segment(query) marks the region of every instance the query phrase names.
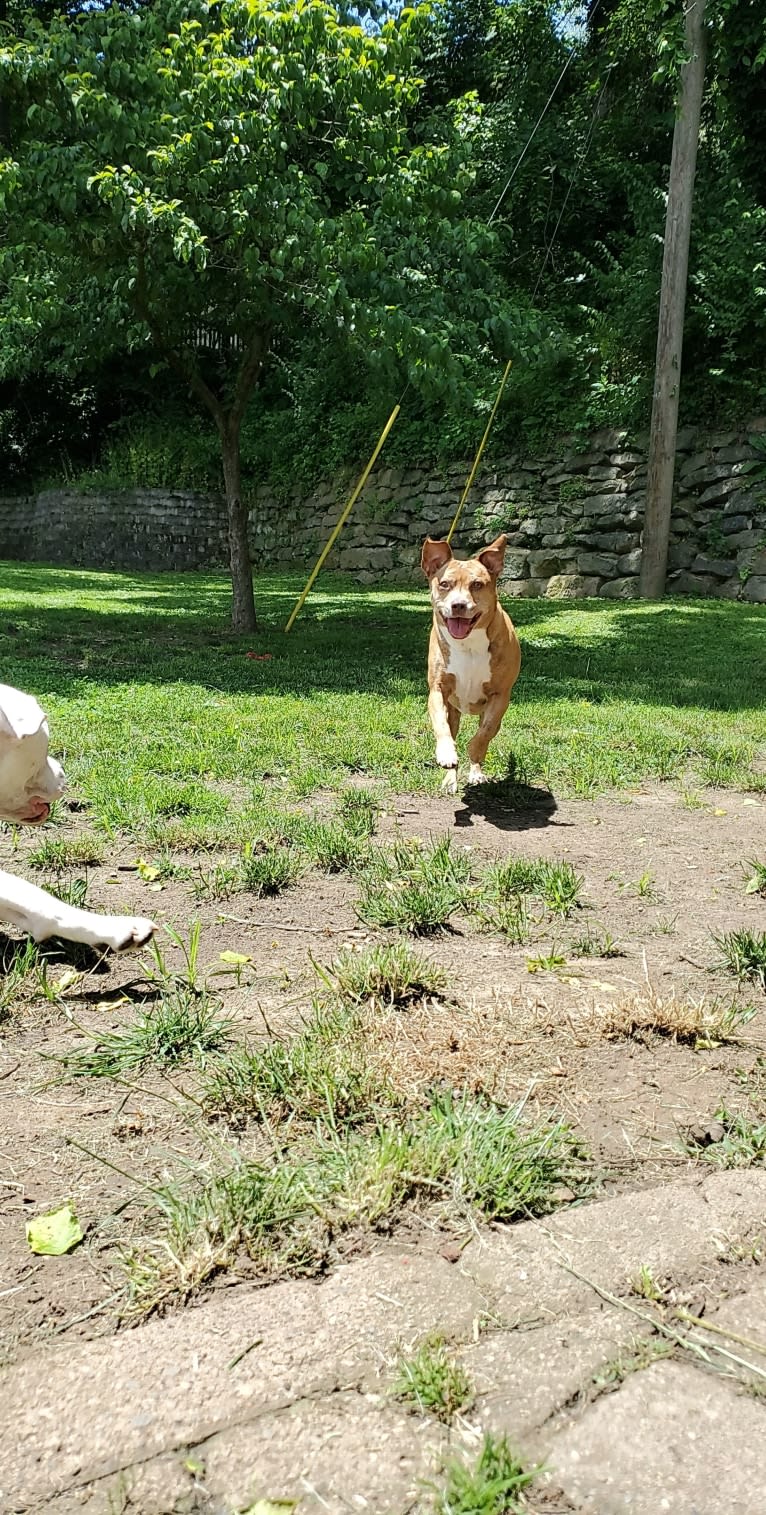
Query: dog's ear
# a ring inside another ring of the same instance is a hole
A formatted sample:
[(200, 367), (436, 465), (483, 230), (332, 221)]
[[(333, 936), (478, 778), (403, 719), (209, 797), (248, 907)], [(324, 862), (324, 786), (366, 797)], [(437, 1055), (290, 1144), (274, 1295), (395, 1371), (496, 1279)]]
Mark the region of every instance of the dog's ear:
[(430, 579), (444, 567), (452, 558), (452, 550), (448, 542), (435, 540), (428, 537), (424, 542), (421, 555), (421, 566), (426, 576)]
[(492, 577), (497, 578), (502, 571), (507, 543), (507, 538), (506, 534), (502, 534), (477, 554), (477, 559), (486, 569)]

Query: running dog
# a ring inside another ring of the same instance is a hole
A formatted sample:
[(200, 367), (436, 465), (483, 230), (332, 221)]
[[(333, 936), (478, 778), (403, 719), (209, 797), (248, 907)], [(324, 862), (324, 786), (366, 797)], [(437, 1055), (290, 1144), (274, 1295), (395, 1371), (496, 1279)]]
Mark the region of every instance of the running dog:
[(436, 742), (436, 761), (446, 771), (442, 787), (445, 793), (456, 794), (458, 760), (456, 741), (462, 714), (479, 715), (480, 723), (468, 746), (469, 768), (467, 783), (475, 785), (486, 781), (483, 765), (490, 742), (498, 732), (520, 670), (521, 652), (514, 626), (497, 599), (497, 581), (502, 570), (507, 538), (503, 534), (469, 560), (456, 560), (448, 542), (427, 538), (422, 549), (421, 566), (430, 583), (433, 614), (428, 663), (429, 700), (428, 710)]

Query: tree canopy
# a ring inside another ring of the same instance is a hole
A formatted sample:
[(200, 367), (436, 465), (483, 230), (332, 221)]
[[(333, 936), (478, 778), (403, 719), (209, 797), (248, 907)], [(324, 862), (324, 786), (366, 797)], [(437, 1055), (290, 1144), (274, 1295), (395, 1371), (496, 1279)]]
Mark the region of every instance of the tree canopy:
[[(226, 483), (235, 584), (248, 581), (245, 496), (259, 478), (304, 482), (368, 454), (384, 416), (408, 379), (413, 387), (385, 455), (419, 462), (473, 450), (504, 358), (515, 358), (495, 445), (533, 445), (562, 429), (611, 423), (644, 428), (648, 419), (676, 78), (682, 55), (682, 8), (678, 0), (593, 0), (589, 7), (544, 0), (440, 0), (427, 11), (350, 11), (316, 0), (164, 0), (99, 8), (8, 0), (0, 34), (0, 442), (20, 476), (54, 467), (63, 446), (71, 467), (127, 470), (139, 454), (159, 471)], [(682, 404), (687, 420), (722, 420), (761, 403), (766, 342), (766, 109), (763, 104), (766, 11), (762, 0), (709, 0), (710, 51), (693, 232)], [(200, 431), (191, 406), (203, 405), (214, 424)], [(239, 624), (253, 614), (240, 594)], [(496, 201), (523, 153), (499, 209)]]

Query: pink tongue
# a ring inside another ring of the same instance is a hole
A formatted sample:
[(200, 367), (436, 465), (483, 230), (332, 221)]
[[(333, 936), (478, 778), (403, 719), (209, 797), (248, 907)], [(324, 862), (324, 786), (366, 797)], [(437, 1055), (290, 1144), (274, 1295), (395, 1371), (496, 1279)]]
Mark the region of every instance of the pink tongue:
[(452, 637), (458, 639), (462, 639), (466, 637), (472, 628), (473, 622), (471, 618), (446, 618), (446, 624), (449, 632)]

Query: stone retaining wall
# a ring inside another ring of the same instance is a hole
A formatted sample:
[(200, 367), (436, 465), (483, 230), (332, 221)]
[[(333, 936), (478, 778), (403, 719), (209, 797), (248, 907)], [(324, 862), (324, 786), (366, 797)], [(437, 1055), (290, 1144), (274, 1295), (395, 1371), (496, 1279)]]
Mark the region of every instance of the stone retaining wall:
[[(511, 457), (489, 464), (476, 485), (455, 539), (458, 552), (507, 531), (506, 592), (518, 596), (631, 598), (637, 593), (647, 468), (645, 441), (629, 445), (624, 431), (605, 431), (592, 435), (581, 451), (568, 442), (535, 459)], [(220, 498), (158, 490), (129, 490), (118, 492), (47, 491), (32, 497), (0, 497), (0, 558), (153, 571), (215, 568), (227, 564), (225, 510)], [(766, 601), (766, 457), (758, 444), (766, 432), (766, 418), (759, 417), (738, 431), (703, 435), (690, 429), (679, 434), (668, 592)], [(378, 469), (327, 565), (346, 571), (361, 582), (411, 583), (417, 576), (422, 537), (447, 533), (468, 468), (464, 461), (436, 471)], [(315, 557), (335, 523), (349, 482), (343, 479), (303, 496), (297, 487), (286, 501), (263, 487), (256, 491), (251, 514), (251, 536), (256, 563), (300, 567)]]

